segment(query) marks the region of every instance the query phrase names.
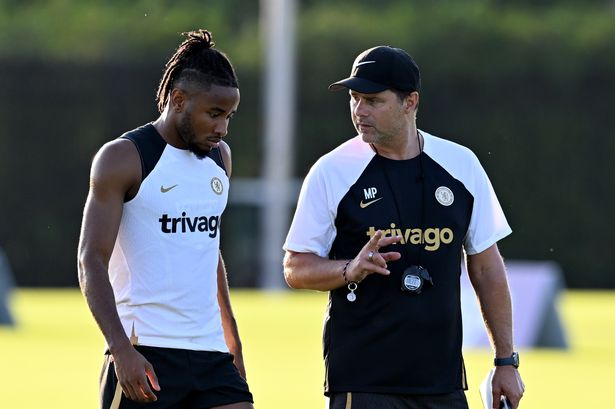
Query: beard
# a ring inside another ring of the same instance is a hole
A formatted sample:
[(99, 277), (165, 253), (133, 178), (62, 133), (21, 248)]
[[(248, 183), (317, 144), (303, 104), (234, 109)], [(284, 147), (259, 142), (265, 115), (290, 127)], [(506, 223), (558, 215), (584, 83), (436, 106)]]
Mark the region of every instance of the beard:
[(366, 133), (361, 132), (358, 126), (355, 126), (357, 132), (365, 143), (377, 144), (381, 144), (389, 142), (392, 139), (390, 135), (383, 133), (376, 129), (372, 129), (372, 132)]
[(384, 127), (380, 127), (376, 128), (372, 123), (372, 129), (366, 133), (361, 132), (357, 122), (355, 120), (354, 124), (357, 132), (365, 143), (377, 144), (389, 144), (394, 141), (400, 136), (397, 135), (403, 134), (403, 121), (392, 121)]
[(191, 114), (187, 111), (185, 115), (179, 124), (177, 130), (178, 134), (180, 138), (186, 145), (187, 149), (195, 155), (199, 159), (204, 159), (209, 153), (212, 150), (208, 148), (203, 148), (199, 146), (195, 143), (196, 136), (193, 129), (191, 125)]

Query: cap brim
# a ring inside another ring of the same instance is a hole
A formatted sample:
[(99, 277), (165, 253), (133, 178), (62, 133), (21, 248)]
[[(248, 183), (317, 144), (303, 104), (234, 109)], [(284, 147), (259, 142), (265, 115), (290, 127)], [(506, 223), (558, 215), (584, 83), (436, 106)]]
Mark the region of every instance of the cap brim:
[(372, 93), (378, 93), (384, 91), (390, 87), (384, 85), (358, 77), (350, 77), (334, 83), (329, 86), (329, 90), (334, 91), (345, 89), (350, 89), (357, 92), (369, 94)]

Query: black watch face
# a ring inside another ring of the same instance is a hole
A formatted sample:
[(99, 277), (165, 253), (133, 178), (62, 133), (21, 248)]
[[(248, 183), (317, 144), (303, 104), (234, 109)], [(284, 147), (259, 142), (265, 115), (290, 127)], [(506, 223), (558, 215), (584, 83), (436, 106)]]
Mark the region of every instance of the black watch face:
[(519, 365), (519, 356), (517, 352), (513, 352), (512, 357), (513, 362), (513, 366), (518, 367)]

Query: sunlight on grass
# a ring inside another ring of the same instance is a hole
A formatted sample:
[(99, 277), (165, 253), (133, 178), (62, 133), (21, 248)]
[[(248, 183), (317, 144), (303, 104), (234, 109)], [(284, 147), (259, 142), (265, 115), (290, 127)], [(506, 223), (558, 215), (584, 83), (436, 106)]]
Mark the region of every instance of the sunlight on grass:
[[(98, 378), (102, 361), (103, 341), (79, 291), (75, 289), (47, 290), (21, 289), (13, 295), (11, 302), (18, 326), (14, 328), (0, 327), (0, 408), (41, 409), (98, 408)], [(323, 369), (320, 335), (327, 294), (314, 292), (263, 292), (244, 290), (233, 290), (232, 298), (242, 337), (249, 382), (255, 397), (255, 407), (265, 409), (324, 409), (324, 399), (322, 395)], [(562, 298), (560, 308), (571, 344), (569, 351), (538, 349), (522, 351), (522, 373), (528, 389), (521, 409), (608, 407), (611, 402), (608, 392), (613, 386), (615, 365), (615, 292), (568, 291)], [(481, 408), (477, 386), (490, 368), (492, 356), (490, 350), (468, 350), (465, 354), (470, 389), (467, 393), (471, 408)]]

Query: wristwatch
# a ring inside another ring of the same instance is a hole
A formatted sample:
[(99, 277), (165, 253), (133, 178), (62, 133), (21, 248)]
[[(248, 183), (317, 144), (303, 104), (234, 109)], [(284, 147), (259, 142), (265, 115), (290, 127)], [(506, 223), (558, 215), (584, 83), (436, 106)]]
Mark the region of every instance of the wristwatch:
[(513, 352), (511, 356), (506, 358), (494, 358), (494, 365), (497, 366), (504, 366), (511, 365), (516, 368), (520, 367), (519, 366), (519, 355), (517, 352)]

